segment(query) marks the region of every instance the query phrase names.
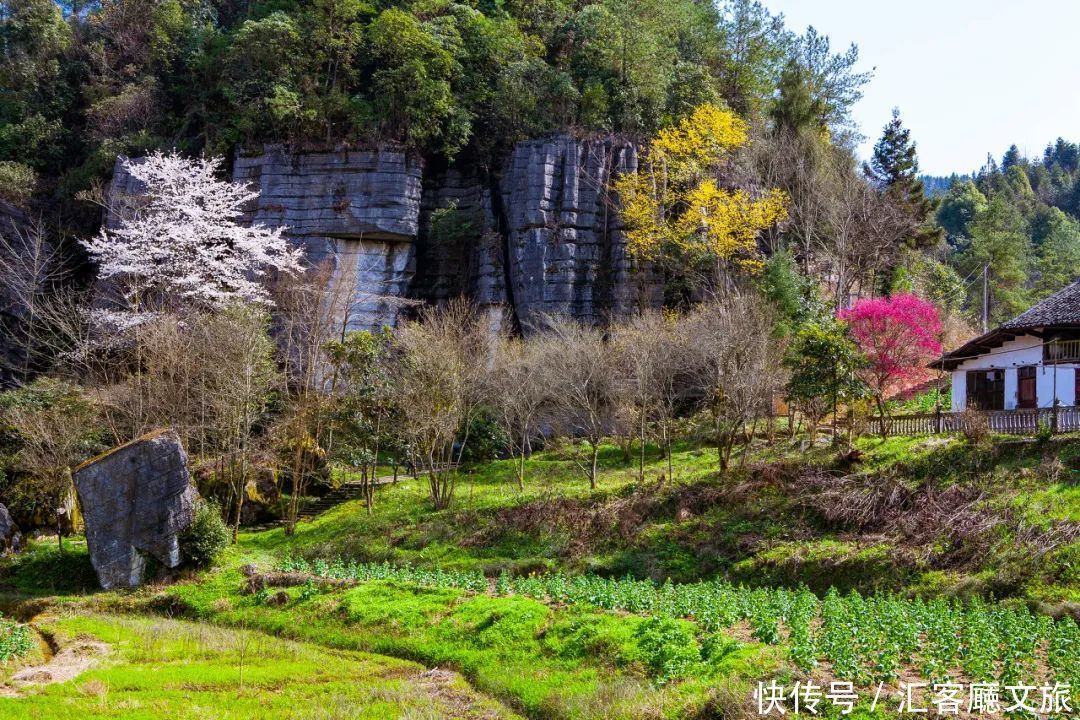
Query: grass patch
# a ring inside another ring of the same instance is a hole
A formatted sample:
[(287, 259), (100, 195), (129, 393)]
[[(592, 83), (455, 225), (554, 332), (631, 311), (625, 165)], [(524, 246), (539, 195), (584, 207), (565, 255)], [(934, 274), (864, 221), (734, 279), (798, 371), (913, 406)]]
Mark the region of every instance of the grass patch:
[(506, 709), (477, 695), (460, 679), (448, 674), (434, 679), (424, 674), (424, 668), (408, 662), (351, 651), (331, 651), (318, 646), (282, 640), (257, 631), (230, 629), (168, 619), (92, 615), (53, 620), (46, 627), (64, 643), (75, 637), (91, 637), (109, 644), (111, 650), (102, 664), (62, 684), (20, 686), (23, 698), (0, 697), (0, 716), (14, 720), (44, 720), (77, 718), (284, 718), (353, 718), (378, 719), (407, 717), (474, 718), (513, 717)]

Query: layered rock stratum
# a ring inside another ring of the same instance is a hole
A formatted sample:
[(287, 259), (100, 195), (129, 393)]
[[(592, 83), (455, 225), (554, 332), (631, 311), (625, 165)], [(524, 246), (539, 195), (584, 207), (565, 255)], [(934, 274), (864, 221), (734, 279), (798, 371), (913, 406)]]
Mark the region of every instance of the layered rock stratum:
[[(285, 227), (312, 264), (326, 266), (331, 277), (329, 291), (351, 299), (341, 307), (348, 329), (370, 329), (394, 324), (421, 303), (438, 303), (465, 295), (490, 316), (492, 328), (508, 320), (527, 332), (547, 315), (565, 315), (589, 323), (602, 323), (643, 307), (657, 307), (662, 303), (663, 277), (655, 267), (635, 262), (629, 255), (610, 185), (618, 173), (635, 171), (638, 158), (633, 143), (615, 138), (582, 139), (565, 134), (519, 142), (497, 169), (461, 160), (451, 164), (422, 161), (393, 148), (305, 152), (278, 145), (236, 155), (232, 177), (258, 188), (260, 195), (248, 221)], [(111, 194), (119, 196), (136, 192), (125, 173), (116, 171)]]

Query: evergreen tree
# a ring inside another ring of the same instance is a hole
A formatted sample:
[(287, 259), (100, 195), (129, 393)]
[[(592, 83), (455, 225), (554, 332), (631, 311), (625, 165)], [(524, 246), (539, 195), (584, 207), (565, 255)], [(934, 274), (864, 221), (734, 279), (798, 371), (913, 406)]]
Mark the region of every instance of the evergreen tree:
[(812, 95), (821, 110), (821, 122), (829, 127), (838, 138), (838, 144), (848, 146), (861, 139), (850, 117), (850, 110), (863, 95), (863, 87), (871, 80), (872, 72), (857, 72), (855, 68), (859, 59), (858, 47), (853, 43), (843, 52), (833, 52), (828, 36), (819, 34), (812, 26), (794, 42), (793, 58), (805, 71)]
[(1016, 144), (1012, 144), (1003, 157), (1001, 164), (1001, 169), (1003, 172), (1008, 171), (1012, 167), (1021, 165), (1023, 159)]
[(937, 210), (937, 221), (947, 234), (951, 244), (955, 247), (965, 238), (970, 238), (971, 226), (978, 214), (987, 207), (987, 199), (970, 179), (964, 179), (952, 184), (941, 200)]
[(777, 77), (783, 67), (792, 42), (791, 33), (784, 27), (782, 15), (772, 15), (766, 7), (756, 0), (730, 0), (720, 5), (717, 27), (720, 38), (721, 52), (718, 61), (718, 78), (722, 95), (731, 108), (740, 115), (748, 115), (758, 110), (773, 94)]
[[(991, 325), (998, 324), (1030, 307), (1031, 297), (1027, 289), (1032, 255), (1032, 250), (1027, 223), (1015, 207), (1001, 196), (991, 199), (986, 209), (980, 212), (973, 225), (971, 242), (958, 259), (960, 272), (963, 276), (974, 276), (982, 271), (984, 266), (989, 265), (990, 279), (990, 313)], [(982, 295), (982, 283), (972, 283), (969, 287), (969, 307), (975, 317), (981, 311)]]
[(793, 59), (785, 67), (781, 75), (777, 96), (769, 113), (777, 130), (798, 132), (805, 129), (822, 127), (822, 119), (825, 114), (824, 103), (814, 97), (805, 70)]
[(1080, 225), (1057, 208), (1051, 208), (1046, 219), (1042, 223), (1042, 235), (1036, 259), (1036, 278), (1034, 292), (1037, 299), (1051, 295), (1080, 276)]
[(906, 241), (913, 247), (929, 247), (940, 241), (943, 235), (942, 230), (932, 220), (935, 204), (926, 196), (922, 183), (918, 177), (918, 163), (916, 145), (911, 138), (909, 129), (903, 126), (898, 108), (894, 108), (890, 122), (886, 124), (882, 136), (875, 145), (871, 162), (863, 169), (879, 190), (887, 194), (911, 219), (913, 228)]

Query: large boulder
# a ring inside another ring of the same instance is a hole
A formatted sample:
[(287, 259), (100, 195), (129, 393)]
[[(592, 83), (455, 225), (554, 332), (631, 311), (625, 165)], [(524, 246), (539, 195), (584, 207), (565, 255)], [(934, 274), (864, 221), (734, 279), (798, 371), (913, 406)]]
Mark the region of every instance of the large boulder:
[(18, 552), (22, 545), (22, 536), (5, 505), (0, 504), (0, 553)]
[(147, 556), (153, 557), (166, 567), (173, 568), (180, 564), (178, 535), (193, 521), (196, 496), (187, 468), (187, 459), (179, 439), (172, 430), (158, 430), (113, 449), (79, 466), (74, 472), (74, 481), (84, 519), (89, 552), (101, 586), (106, 589), (135, 587), (142, 582)]

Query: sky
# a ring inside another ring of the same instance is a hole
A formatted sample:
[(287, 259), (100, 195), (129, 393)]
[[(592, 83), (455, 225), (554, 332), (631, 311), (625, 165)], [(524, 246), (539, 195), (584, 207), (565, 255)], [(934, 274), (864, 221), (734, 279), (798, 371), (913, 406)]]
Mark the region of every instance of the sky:
[(881, 0), (763, 0), (772, 13), (784, 13), (786, 27), (801, 34), (809, 24), (830, 37), (836, 51), (856, 42), (860, 51), (860, 70), (874, 69), (874, 76), (853, 113), (866, 139), (860, 151), (866, 158), (895, 106), (917, 144), (921, 172), (934, 175), (972, 172), (983, 165), (989, 152), (998, 160), (1014, 142), (1024, 155), (1040, 156), (1047, 143), (1059, 137), (1080, 142), (1080, 2), (1074, 0), (907, 0), (900, 4)]

